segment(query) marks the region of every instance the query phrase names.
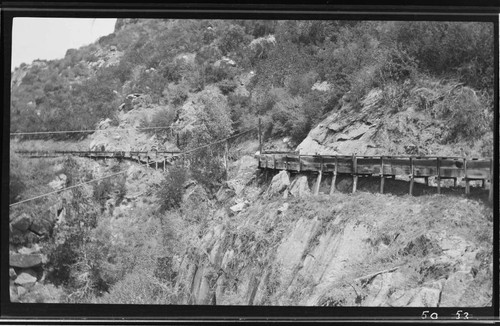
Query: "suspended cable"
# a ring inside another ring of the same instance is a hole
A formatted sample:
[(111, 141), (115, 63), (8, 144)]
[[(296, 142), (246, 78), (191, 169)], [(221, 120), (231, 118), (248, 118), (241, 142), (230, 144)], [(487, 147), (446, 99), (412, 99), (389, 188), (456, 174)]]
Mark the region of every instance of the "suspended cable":
[(126, 128), (109, 130), (103, 129), (98, 129), (90, 130), (92, 129), (80, 130), (56, 131), (51, 131), (29, 132), (20, 132), (10, 133), (10, 136), (27, 135), (51, 134), (77, 133), (92, 132), (100, 131), (115, 132), (134, 130), (142, 130), (163, 129), (169, 129), (173, 128), (169, 126), (167, 127), (155, 127), (133, 128)]
[[(11, 207), (27, 202), (31, 201), (51, 195), (57, 193), (71, 189), (87, 184), (97, 181), (98, 181), (111, 177), (127, 172), (129, 170), (122, 170), (122, 171), (115, 173), (99, 178), (94, 179), (84, 182), (72, 186), (57, 190), (37, 196), (27, 199), (16, 202), (9, 205), (9, 207)], [(148, 163), (145, 164), (140, 166), (146, 166), (150, 164)]]

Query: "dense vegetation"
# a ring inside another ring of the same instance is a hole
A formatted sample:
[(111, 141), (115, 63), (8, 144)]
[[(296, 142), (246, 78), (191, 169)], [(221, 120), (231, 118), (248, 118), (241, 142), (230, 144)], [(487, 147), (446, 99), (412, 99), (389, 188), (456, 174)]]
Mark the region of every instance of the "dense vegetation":
[[(120, 104), (125, 103), (127, 94), (146, 94), (151, 105), (161, 105), (166, 109), (150, 121), (144, 121), (142, 126), (155, 126), (174, 122), (189, 95), (197, 93), (199, 104), (219, 111), (209, 110), (213, 119), (222, 119), (221, 130), (209, 130), (218, 139), (231, 132), (255, 126), (258, 115), (266, 122), (268, 136), (290, 136), (298, 143), (327, 113), (340, 108), (343, 96), (356, 104), (372, 88), (391, 89), (387, 101), (388, 108), (397, 111), (411, 87), (424, 86), (427, 79), (452, 83), (475, 90), (479, 96), (479, 106), (492, 108), (493, 86), (493, 24), (465, 22), (289, 21), (141, 20), (127, 23), (119, 19), (115, 33), (100, 39), (98, 43), (76, 50), (68, 50), (64, 59), (31, 65), (20, 84), (12, 89), (11, 132), (32, 131), (91, 129), (104, 118), (114, 118)], [(465, 121), (471, 120), (468, 112), (456, 107), (462, 93), (443, 100), (444, 93), (417, 103), (422, 110), (441, 110), (435, 114), (443, 116), (458, 110)], [(459, 138), (478, 137), (490, 128), (485, 124), (468, 127), (459, 122), (452, 132)], [(113, 65), (98, 65), (103, 51), (111, 49), (124, 55)], [(241, 79), (249, 74), (253, 76), (245, 86), (248, 93), (239, 91)], [(326, 82), (330, 85), (325, 92), (312, 87), (316, 82)], [(57, 138), (80, 138), (86, 134), (67, 134)]]

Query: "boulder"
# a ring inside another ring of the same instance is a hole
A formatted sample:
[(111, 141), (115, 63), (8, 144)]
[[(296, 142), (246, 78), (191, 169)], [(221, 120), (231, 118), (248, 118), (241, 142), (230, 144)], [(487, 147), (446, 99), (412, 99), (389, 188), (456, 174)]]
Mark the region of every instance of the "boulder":
[(22, 254), (16, 253), (18, 254), (10, 254), (9, 260), (9, 264), (11, 267), (24, 268), (28, 268), (37, 266), (41, 265), (43, 260), (43, 256), (40, 254)]
[(66, 187), (67, 180), (67, 176), (65, 174), (61, 173), (52, 181), (48, 184), (49, 186), (55, 190), (59, 190), (64, 188), (65, 187)]
[(235, 213), (241, 212), (246, 206), (247, 203), (246, 202), (243, 202), (239, 203), (235, 205), (230, 207), (230, 210)]
[(317, 81), (311, 88), (311, 90), (315, 90), (323, 92), (326, 92), (331, 90), (331, 84), (330, 84), (326, 81), (321, 82)]
[(465, 293), (470, 284), (473, 280), (473, 276), (470, 272), (464, 271), (458, 271), (450, 276), (445, 283), (443, 289), (441, 296), (441, 302), (440, 306), (445, 307), (462, 306), (466, 304), (462, 299), (462, 297)]
[(271, 196), (278, 194), (284, 191), (290, 184), (289, 172), (285, 171), (281, 171), (276, 175), (274, 176), (268, 189), (268, 195)]
[(10, 301), (13, 302), (19, 302), (18, 297), (18, 291), (16, 286), (15, 285), (11, 285), (9, 286), (10, 294)]
[(38, 253), (41, 251), (41, 247), (37, 244), (34, 244), (31, 248), (23, 247), (18, 250), (18, 252), (19, 254), (28, 255), (36, 253)]
[(15, 268), (9, 268), (9, 275), (10, 279), (14, 280), (17, 276), (17, 274), (14, 269)]
[(23, 232), (27, 231), (31, 224), (31, 218), (28, 214), (24, 213), (19, 216), (13, 219), (14, 220), (10, 223), (12, 227), (18, 230)]
[(25, 287), (30, 287), (35, 284), (37, 280), (36, 273), (33, 271), (29, 269), (23, 271), (20, 275), (18, 275), (14, 282), (17, 286), (18, 285)]
[(40, 219), (35, 219), (31, 225), (30, 224), (29, 230), (39, 236), (42, 236), (48, 234), (50, 227), (50, 222)]
[(311, 194), (311, 192), (308, 183), (307, 176), (304, 175), (299, 177), (292, 182), (290, 186), (290, 190), (289, 191), (292, 196), (297, 197), (304, 197)]
[(19, 297), (20, 297), (27, 293), (27, 292), (26, 288), (25, 288), (21, 286), (17, 287), (17, 293)]

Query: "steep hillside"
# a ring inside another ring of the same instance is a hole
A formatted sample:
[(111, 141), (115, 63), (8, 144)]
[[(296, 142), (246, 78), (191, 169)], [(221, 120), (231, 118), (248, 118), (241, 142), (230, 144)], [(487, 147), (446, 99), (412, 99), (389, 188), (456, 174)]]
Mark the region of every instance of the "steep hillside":
[[(386, 179), (385, 194), (378, 194), (379, 179), (361, 178), (356, 195), (351, 193), (352, 177), (339, 174), (337, 192), (327, 196), (330, 178), (323, 179), (318, 197), (311, 194), (313, 176), (305, 174), (272, 173), (268, 178), (258, 170), (255, 154), (260, 148), (256, 131), (260, 120), (264, 150), (298, 151), (302, 154), (417, 155), (493, 156), (493, 26), (474, 22), (276, 21), (141, 19), (118, 19), (114, 32), (83, 48), (68, 50), (63, 60), (37, 61), (14, 70), (11, 83), (11, 132), (88, 130), (75, 133), (21, 135), (11, 142), (10, 181), (10, 288), (12, 301), (35, 302), (166, 304), (370, 306), (484, 306), (492, 303), (492, 208), (485, 189), (473, 186), (469, 198), (444, 182), (441, 196), (432, 186), (416, 183), (414, 196), (408, 196), (406, 180)], [(136, 162), (111, 159), (100, 161), (77, 157), (25, 159), (14, 152), (20, 149), (136, 151), (170, 150), (190, 152), (161, 171), (141, 166)], [(57, 190), (61, 191), (33, 201), (29, 199)]]
[[(438, 82), (418, 81), (416, 85), (403, 85), (404, 93), (397, 98), (398, 104), (388, 103), (388, 97), (394, 88), (389, 87), (373, 89), (361, 101), (359, 110), (354, 110), (352, 102), (345, 102), (339, 111), (332, 113), (309, 132), (308, 136), (295, 149), (305, 154), (351, 154), (356, 153), (360, 155), (431, 155), (482, 157), (492, 157), (493, 153), (492, 132), (479, 132), (486, 129), (493, 119), (493, 113), (483, 108), (479, 97), (473, 89), (459, 85), (442, 84)], [(442, 111), (446, 103), (454, 103), (449, 110)]]

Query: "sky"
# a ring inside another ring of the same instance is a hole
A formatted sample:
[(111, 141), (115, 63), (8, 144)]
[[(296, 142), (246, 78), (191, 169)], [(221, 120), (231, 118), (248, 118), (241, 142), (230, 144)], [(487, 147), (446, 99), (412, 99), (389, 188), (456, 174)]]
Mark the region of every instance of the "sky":
[(116, 19), (69, 18), (23, 18), (14, 18), (12, 33), (12, 62), (11, 69), (12, 71), (22, 63), (28, 64), (37, 59), (43, 59), (47, 60), (60, 59), (64, 57), (67, 50), (71, 48), (76, 48), (93, 43), (102, 36), (108, 35), (113, 32)]

